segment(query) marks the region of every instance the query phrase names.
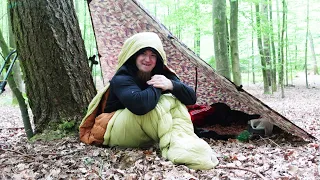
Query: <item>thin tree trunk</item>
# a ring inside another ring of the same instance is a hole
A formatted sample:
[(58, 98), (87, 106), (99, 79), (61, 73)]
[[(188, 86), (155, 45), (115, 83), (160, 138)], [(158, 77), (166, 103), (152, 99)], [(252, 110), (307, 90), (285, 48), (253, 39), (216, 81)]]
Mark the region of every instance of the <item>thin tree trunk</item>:
[(157, 8), (158, 0), (155, 0), (154, 5), (154, 12), (156, 18), (157, 16)]
[[(29, 138), (33, 137), (33, 132), (30, 121), (27, 104), (26, 103), (21, 91), (19, 89), (11, 73), (8, 77), (8, 81), (7, 79), (10, 88), (14, 94), (17, 99), (19, 106), (23, 122), (25, 131), (28, 139), (31, 139)], [(9, 54), (9, 48), (5, 42), (1, 29), (0, 30), (0, 47), (4, 56), (7, 57)], [(8, 61), (7, 64), (6, 69), (8, 72), (8, 64), (12, 61)]]
[[(4, 60), (5, 57), (3, 57), (3, 53), (0, 53), (0, 57), (1, 55), (0, 60), (0, 64), (2, 64)], [(3, 1), (0, 1), (0, 7), (3, 7)], [(1, 28), (0, 29), (3, 29), (3, 20), (1, 24), (0, 23)], [(0, 8), (0, 14), (3, 14), (2, 10), (3, 11), (2, 9), (4, 8)], [(3, 78), (2, 74), (0, 74), (0, 80), (4, 79)]]
[[(287, 28), (288, 29), (287, 17), (287, 13), (286, 11), (285, 22), (286, 22), (285, 27), (285, 34), (286, 32), (285, 39), (285, 52), (286, 50), (285, 57), (285, 65), (286, 69), (285, 67), (286, 77), (286, 85), (287, 87), (289, 83), (287, 82), (289, 82), (288, 71), (289, 67), (288, 69), (288, 45), (289, 47), (288, 40), (288, 32)], [(287, 5), (286, 6), (287, 8)]]
[[(181, 39), (181, 24), (180, 20), (179, 20), (176, 25), (176, 30), (175, 34), (178, 39)], [(176, 0), (175, 6), (175, 10), (179, 10), (178, 9), (180, 6), (180, 0)]]
[(317, 64), (315, 51), (314, 48), (313, 38), (311, 33), (309, 30), (309, 34), (310, 46), (312, 54), (313, 62), (313, 71), (314, 75), (318, 75), (319, 73)]
[[(22, 76), (20, 68), (20, 62), (17, 60), (14, 65), (12, 71), (14, 81), (18, 89), (22, 92), (24, 92), (24, 86), (22, 78)], [(12, 28), (10, 20), (10, 13), (7, 13), (8, 19), (8, 25), (9, 45), (9, 49), (14, 50), (12, 49), (16, 49), (15, 43), (14, 36), (12, 32)], [(18, 100), (15, 95), (13, 91), (12, 93), (13, 99), (13, 104), (17, 103), (18, 101)], [(9, 12), (9, 10), (7, 7), (7, 12)]]
[(216, 66), (217, 73), (225, 77), (230, 80), (231, 79), (229, 65), (228, 51), (227, 42), (227, 37), (226, 32), (227, 34), (226, 27), (226, 1), (224, 0), (213, 0), (213, 24), (214, 44), (214, 50), (215, 54)]
[(277, 53), (278, 51), (278, 57), (277, 55), (278, 59), (277, 64), (279, 64), (280, 66), (276, 66), (280, 69), (276, 70), (279, 72), (279, 77), (278, 75), (279, 80), (277, 81), (279, 81), (279, 85), (281, 86), (280, 82), (281, 78), (280, 77), (281, 62), (281, 56), (282, 58), (281, 51), (281, 24), (280, 13), (279, 2), (280, 1), (276, 0), (277, 17), (277, 22), (278, 34), (277, 32), (278, 40), (278, 48)]
[[(269, 39), (270, 35), (269, 26), (270, 28), (268, 17), (268, 0), (265, 0), (263, 4), (262, 5), (262, 10), (261, 14), (262, 24), (261, 24), (263, 31), (262, 30), (263, 45), (265, 65), (265, 69), (267, 77), (267, 80), (268, 86), (271, 86), (271, 75), (270, 68), (271, 70), (270, 55), (270, 41)], [(269, 90), (269, 87), (268, 88)]]
[(41, 132), (45, 129), (58, 129), (60, 123), (69, 122), (75, 123), (74, 129), (77, 129), (77, 124), (79, 124), (85, 113), (88, 105), (92, 99), (96, 92), (87, 60), (84, 43), (81, 37), (81, 33), (72, 0), (48, 0), (36, 1), (20, 0), (18, 6), (15, 0), (9, 0), (9, 5), (11, 16), (11, 20), (16, 41), (17, 50), (21, 60), (21, 64), (25, 74), (26, 90), (29, 101), (34, 117), (35, 128), (37, 132)]
[(272, 60), (271, 70), (272, 88), (272, 92), (276, 92), (277, 90), (277, 75), (276, 77), (277, 72), (276, 67), (277, 63), (276, 61), (277, 57), (276, 56), (276, 52), (274, 38), (273, 22), (273, 18), (272, 16), (273, 12), (272, 5), (272, 0), (270, 0), (269, 3), (269, 15), (270, 21), (269, 19), (270, 25), (271, 42)]
[[(252, 45), (252, 81), (254, 85), (255, 83), (255, 62), (254, 49), (255, 45), (254, 47), (254, 28), (252, 28), (252, 39), (251, 43), (252, 41), (251, 47)], [(254, 26), (254, 22), (253, 7), (251, 3), (251, 15), (252, 23), (252, 27)]]
[(261, 34), (261, 30), (260, 15), (259, 4), (257, 3), (255, 7), (256, 7), (256, 16), (257, 30), (258, 44), (259, 50), (261, 61), (262, 70), (264, 86), (264, 93), (266, 94), (270, 93), (268, 81), (267, 77), (266, 64), (264, 52), (263, 47)]
[(285, 23), (286, 9), (286, 5), (285, 0), (282, 1), (283, 7), (283, 19), (281, 35), (281, 42), (280, 40), (281, 48), (281, 61), (280, 66), (281, 66), (279, 75), (280, 77), (281, 96), (283, 98), (285, 97), (284, 92), (284, 51), (283, 53), (284, 49), (284, 39), (285, 25), (286, 21)]
[(308, 88), (309, 87), (308, 82), (308, 65), (307, 67), (308, 63), (307, 65), (308, 57), (307, 59), (308, 53), (308, 41), (309, 25), (309, 0), (307, 0), (307, 28), (306, 35), (305, 50), (305, 74), (306, 84), (306, 88)]
[(201, 37), (199, 23), (199, 14), (200, 10), (199, 3), (195, 0), (194, 3), (194, 15), (196, 19), (195, 25), (194, 42), (194, 51), (199, 57), (200, 55), (200, 39)]
[(83, 30), (83, 36), (84, 44), (86, 41), (87, 35), (86, 37), (87, 31), (87, 3), (83, 3), (84, 5), (84, 15)]
[(230, 42), (231, 58), (232, 66), (233, 82), (238, 86), (240, 86), (242, 82), (241, 81), (241, 74), (239, 58), (238, 41), (238, 1), (236, 0), (237, 1), (230, 0), (230, 24)]

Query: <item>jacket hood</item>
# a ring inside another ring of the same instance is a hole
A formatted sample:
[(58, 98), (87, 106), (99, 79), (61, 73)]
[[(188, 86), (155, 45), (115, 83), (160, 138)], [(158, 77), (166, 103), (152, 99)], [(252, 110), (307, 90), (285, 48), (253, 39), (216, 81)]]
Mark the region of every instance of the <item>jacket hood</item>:
[(118, 59), (118, 66), (116, 67), (116, 71), (118, 71), (120, 67), (124, 65), (126, 61), (128, 61), (130, 57), (140, 50), (141, 49), (145, 48), (150, 47), (154, 49), (158, 52), (162, 59), (164, 65), (167, 65), (167, 61), (165, 51), (164, 51), (162, 43), (159, 37), (156, 33), (150, 32), (141, 32), (143, 33), (138, 33), (132, 36), (125, 41), (123, 46), (119, 54)]

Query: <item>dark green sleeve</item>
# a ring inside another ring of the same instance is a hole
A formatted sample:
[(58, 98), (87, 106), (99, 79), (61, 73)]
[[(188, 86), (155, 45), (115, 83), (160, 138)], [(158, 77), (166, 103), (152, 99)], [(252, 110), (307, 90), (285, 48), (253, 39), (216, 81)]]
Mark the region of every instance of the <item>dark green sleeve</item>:
[(187, 105), (191, 105), (195, 104), (197, 99), (196, 96), (195, 91), (189, 86), (180, 81), (178, 77), (173, 74), (168, 75), (166, 77), (172, 81), (173, 85), (173, 89), (171, 92), (174, 96), (180, 100), (183, 104)]

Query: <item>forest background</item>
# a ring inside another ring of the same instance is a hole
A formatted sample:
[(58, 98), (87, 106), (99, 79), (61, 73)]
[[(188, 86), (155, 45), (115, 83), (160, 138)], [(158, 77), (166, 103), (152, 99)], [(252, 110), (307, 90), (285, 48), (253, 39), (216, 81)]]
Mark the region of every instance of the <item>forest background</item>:
[[(303, 71), (307, 68), (309, 72), (315, 73), (314, 67), (319, 63), (319, 51), (320, 35), (317, 26), (319, 24), (318, 11), (320, 4), (316, 0), (302, 1), (290, 1), (286, 2), (287, 8), (284, 12), (283, 1), (278, 0), (271, 1), (273, 6), (269, 6), (270, 1), (261, 1), (260, 10), (264, 4), (272, 8), (272, 21), (269, 13), (269, 21), (262, 21), (261, 28), (257, 27), (256, 15), (257, 15), (254, 3), (259, 1), (251, 0), (238, 1), (238, 38), (239, 56), (242, 84), (259, 82), (263, 81), (262, 73), (261, 56), (259, 53), (258, 43), (257, 30), (261, 29), (261, 34), (267, 33), (269, 37), (273, 36), (276, 52), (275, 57), (270, 53), (271, 62), (276, 58), (277, 73), (279, 73), (280, 62), (278, 54), (281, 39), (280, 35), (282, 30), (284, 30), (284, 57), (285, 85), (292, 84), (292, 80), (296, 73)], [(150, 0), (141, 0), (140, 2), (161, 22), (177, 37), (204, 60), (210, 64), (213, 68), (217, 68), (214, 54), (212, 1), (210, 0)], [(78, 16), (79, 24), (84, 41), (88, 57), (97, 54), (95, 40), (92, 28), (90, 16), (87, 5), (85, 1), (74, 1), (75, 10)], [(6, 1), (1, 1), (0, 15), (1, 23), (1, 28), (5, 41), (10, 43), (10, 34)], [(102, 78), (99, 66), (94, 66), (93, 73), (95, 82), (98, 78)], [(230, 25), (230, 3), (227, 1), (226, 11), (227, 25)], [(283, 26), (283, 12), (287, 13), (286, 14), (285, 26)], [(274, 28), (270, 30), (270, 25), (262, 22), (272, 22)], [(258, 15), (263, 19), (263, 13)], [(1, 58), (0, 62), (4, 61)], [(307, 35), (307, 28), (309, 30)]]
[[(277, 1), (262, 1), (260, 8), (264, 5), (269, 7), (268, 15), (269, 21), (260, 20), (267, 23), (261, 25), (261, 34), (267, 33), (269, 37), (274, 36), (274, 41), (277, 50), (280, 45), (281, 38), (279, 39), (282, 29), (285, 33), (284, 42), (284, 51), (286, 78), (286, 85), (294, 77), (297, 72), (305, 70), (305, 58), (309, 59), (307, 66), (308, 70), (313, 72), (315, 62), (310, 60), (316, 58), (318, 63), (320, 35), (317, 26), (320, 21), (317, 17), (319, 12), (317, 10), (320, 6), (315, 0), (305, 1), (285, 1), (287, 7), (284, 10), (283, 1), (277, 0)], [(189, 0), (182, 1), (180, 0), (170, 1), (144, 0), (143, 3), (151, 13), (159, 19), (172, 32), (203, 59), (215, 68), (214, 50), (213, 39), (212, 0), (203, 0), (199, 1)], [(258, 28), (256, 18), (257, 13), (255, 8), (254, 3), (259, 1), (244, 0), (238, 2), (238, 33), (239, 55), (242, 77), (243, 82), (253, 82), (253, 72), (255, 71), (255, 78), (260, 82), (262, 77), (261, 70), (262, 69), (257, 39), (257, 32)], [(197, 51), (195, 33), (198, 27), (200, 30), (200, 49)], [(227, 0), (227, 8), (226, 12), (228, 25), (230, 24), (230, 4)], [(198, 5), (200, 9), (199, 13), (195, 16), (195, 8)], [(283, 12), (285, 12), (287, 17), (286, 21), (283, 21)], [(260, 9), (261, 19), (265, 18)], [(270, 21), (273, 25), (273, 29), (270, 28)], [(270, 18), (270, 11), (272, 12), (272, 21)], [(305, 36), (309, 28), (309, 36)], [(315, 55), (311, 52), (314, 47)], [(270, 10), (270, 2), (273, 8)], [(308, 49), (306, 55), (306, 44)], [(310, 9), (308, 13), (308, 5)], [(277, 64), (278, 68), (281, 65)], [(251, 67), (254, 66), (255, 70)]]

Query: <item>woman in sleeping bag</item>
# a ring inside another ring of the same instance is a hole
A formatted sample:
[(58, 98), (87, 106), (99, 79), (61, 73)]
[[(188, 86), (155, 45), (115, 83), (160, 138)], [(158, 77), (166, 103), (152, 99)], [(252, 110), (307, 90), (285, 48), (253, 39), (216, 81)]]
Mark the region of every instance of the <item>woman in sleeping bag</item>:
[(177, 164), (184, 164), (193, 169), (209, 169), (215, 167), (218, 163), (215, 153), (208, 144), (194, 133), (193, 125), (186, 105), (191, 105), (196, 103), (196, 96), (193, 89), (179, 80), (175, 73), (167, 68), (167, 62), (166, 55), (161, 40), (157, 34), (150, 32), (144, 32), (133, 35), (125, 41), (118, 58), (118, 64), (116, 73), (103, 90), (97, 94), (88, 107), (88, 111), (80, 126), (80, 140), (88, 144), (101, 144), (109, 146), (136, 147), (141, 147), (149, 145), (152, 143), (158, 143), (162, 156)]

